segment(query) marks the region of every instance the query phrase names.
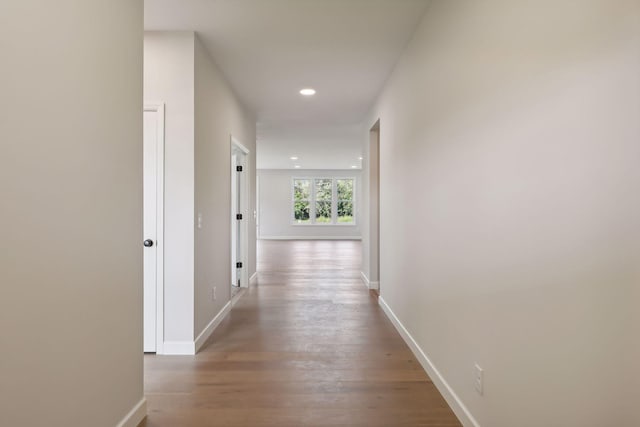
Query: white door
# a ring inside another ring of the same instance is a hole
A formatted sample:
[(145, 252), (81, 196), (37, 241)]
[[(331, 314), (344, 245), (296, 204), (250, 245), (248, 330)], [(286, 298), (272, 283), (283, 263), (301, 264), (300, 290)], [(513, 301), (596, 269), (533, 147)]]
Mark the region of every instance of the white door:
[(231, 151), (231, 285), (237, 287), (248, 287), (247, 263), (248, 243), (248, 232), (247, 223), (249, 219), (247, 216), (249, 172), (247, 165), (247, 160), (249, 152), (242, 144), (232, 138)]
[(162, 107), (145, 107), (143, 115), (143, 241), (143, 324), (144, 352), (156, 352), (158, 348), (158, 336), (163, 337), (159, 334), (158, 309), (162, 310), (162, 294), (157, 291), (162, 281), (162, 204), (163, 184), (162, 180), (163, 170), (163, 128), (164, 111)]
[(232, 152), (231, 167), (231, 235), (231, 286), (239, 286), (239, 270), (238, 266), (241, 261), (238, 255), (241, 246), (239, 240), (240, 235), (239, 231), (237, 215), (239, 214), (238, 207), (239, 196), (238, 189), (240, 179), (239, 174), (240, 173), (237, 169), (239, 165), (238, 160), (238, 155), (236, 151)]

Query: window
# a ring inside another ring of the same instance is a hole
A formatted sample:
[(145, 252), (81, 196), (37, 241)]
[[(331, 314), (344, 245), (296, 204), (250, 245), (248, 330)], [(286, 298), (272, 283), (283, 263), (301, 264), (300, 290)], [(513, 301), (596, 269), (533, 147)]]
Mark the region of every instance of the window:
[(326, 178), (293, 178), (293, 218), (295, 224), (343, 224), (347, 225), (355, 223), (355, 217), (354, 178)]
[(311, 222), (310, 210), (311, 206), (311, 181), (307, 179), (294, 179), (294, 218), (296, 223), (302, 224)]
[(337, 223), (354, 223), (353, 196), (353, 179), (336, 179), (337, 195)]
[(333, 188), (333, 179), (315, 179), (315, 223), (332, 223), (332, 210)]

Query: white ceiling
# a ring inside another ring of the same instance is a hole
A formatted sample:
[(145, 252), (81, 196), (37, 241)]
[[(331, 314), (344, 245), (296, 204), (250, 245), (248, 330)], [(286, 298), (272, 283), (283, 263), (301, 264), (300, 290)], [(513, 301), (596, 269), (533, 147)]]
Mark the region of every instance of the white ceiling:
[[(360, 125), (318, 126), (306, 125), (302, 126), (286, 125), (281, 126), (273, 125), (261, 125), (257, 147), (258, 169), (290, 169), (297, 165), (302, 169), (349, 169), (354, 165), (357, 169), (361, 169), (361, 153), (362, 129)], [(299, 158), (296, 160), (291, 160), (292, 155)]]
[[(299, 155), (302, 168), (336, 169), (350, 168), (360, 154), (361, 139), (356, 128), (363, 120), (426, 9), (427, 0), (145, 0), (145, 30), (194, 30), (220, 68), (243, 103), (256, 113), (258, 124), (258, 168), (289, 168), (293, 166), (289, 156)], [(297, 92), (304, 87), (312, 87), (318, 91), (315, 96), (306, 99)]]

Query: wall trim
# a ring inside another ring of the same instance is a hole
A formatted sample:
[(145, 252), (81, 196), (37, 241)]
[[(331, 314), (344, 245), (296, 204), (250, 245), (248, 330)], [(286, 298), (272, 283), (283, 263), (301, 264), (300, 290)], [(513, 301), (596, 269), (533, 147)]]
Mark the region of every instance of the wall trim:
[(217, 327), (231, 311), (232, 304), (231, 300), (225, 304), (225, 305), (215, 317), (211, 321), (197, 337), (194, 343), (194, 354), (198, 352)]
[[(248, 220), (239, 222), (239, 231), (238, 226), (237, 214), (241, 214), (248, 219), (249, 198), (250, 188), (249, 184), (252, 178), (251, 170), (249, 166), (251, 163), (250, 150), (237, 140), (232, 133), (230, 135), (230, 186), (231, 202), (229, 207), (231, 232), (229, 249), (231, 254), (230, 270), (231, 284), (233, 287), (239, 281), (240, 286), (245, 288), (249, 286), (248, 272), (246, 268), (238, 270), (236, 266), (237, 262), (242, 262), (248, 265), (248, 247), (249, 243), (248, 224)], [(236, 171), (236, 166), (242, 166), (245, 171), (239, 175)], [(240, 254), (237, 253), (238, 244), (240, 248)], [(237, 156), (241, 156), (239, 160)]]
[(368, 289), (375, 290), (379, 289), (380, 286), (378, 281), (373, 282), (369, 280), (365, 273), (362, 271), (359, 273), (361, 274), (361, 278), (365, 285)]
[(367, 288), (369, 288), (369, 280), (365, 273), (362, 271), (360, 272), (361, 278), (361, 279)]
[(147, 415), (147, 406), (146, 399), (143, 397), (115, 427), (137, 427)]
[(233, 296), (231, 300), (231, 307), (234, 307), (237, 303), (242, 297), (245, 293), (247, 289), (248, 288), (239, 288), (238, 292), (234, 295)]
[(195, 355), (195, 343), (192, 341), (165, 341), (163, 347), (163, 355)]
[(362, 236), (260, 236), (257, 240), (362, 240)]
[(455, 392), (408, 331), (393, 312), (381, 295), (378, 300), (380, 306), (409, 347), (431, 379), (436, 387), (445, 399), (455, 414), (465, 427), (480, 427), (480, 425), (471, 414), (469, 410)]
[(158, 121), (157, 126), (157, 135), (156, 146), (157, 152), (156, 163), (156, 176), (157, 180), (156, 187), (156, 231), (155, 236), (156, 258), (156, 287), (155, 294), (156, 298), (155, 341), (155, 350), (156, 354), (163, 354), (164, 328), (164, 233), (165, 202), (164, 200), (165, 186), (165, 106), (164, 102), (159, 102), (155, 103), (144, 103), (143, 112), (156, 112)]
[(257, 272), (254, 272), (251, 276), (249, 280), (249, 284), (252, 285), (258, 284), (257, 283)]

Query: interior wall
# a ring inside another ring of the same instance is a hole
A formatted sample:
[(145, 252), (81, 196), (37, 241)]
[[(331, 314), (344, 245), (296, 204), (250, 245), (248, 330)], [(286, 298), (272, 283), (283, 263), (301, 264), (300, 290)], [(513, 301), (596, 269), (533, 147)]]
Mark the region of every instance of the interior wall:
[[(380, 118), (381, 132), (380, 184), (381, 296), (481, 426), (497, 427), (572, 426), (591, 427), (640, 425), (634, 403), (639, 400), (638, 339), (638, 284), (640, 264), (640, 167), (640, 2), (633, 0), (609, 1), (521, 2), (497, 1), (461, 2), (434, 0), (369, 116), (368, 129)], [(485, 369), (483, 397), (474, 390), (474, 363)], [(368, 133), (362, 145), (367, 153)]]
[(195, 127), (194, 123), (195, 105), (194, 49), (195, 37), (193, 32), (144, 32), (144, 103), (165, 103), (165, 191), (164, 234), (165, 238), (164, 255), (164, 299), (165, 303), (164, 322), (164, 342), (193, 342), (194, 328), (194, 218), (195, 188), (194, 143)]
[(362, 274), (370, 288), (379, 288), (379, 249), (380, 245), (379, 236), (379, 142), (380, 127), (377, 120), (372, 126), (367, 122), (360, 133), (367, 136), (362, 145), (363, 157), (362, 201), (366, 205), (361, 214), (362, 240)]
[[(231, 233), (231, 165), (231, 134), (250, 151), (246, 173), (250, 183), (248, 224), (249, 236), (248, 260), (249, 278), (256, 270), (256, 244), (254, 212), (256, 196), (255, 175), (255, 118), (240, 103), (211, 57), (196, 36), (195, 51), (195, 195), (196, 215), (202, 214), (202, 228), (195, 230), (195, 337), (199, 335), (231, 298), (231, 255), (230, 251)], [(216, 286), (216, 301), (212, 300), (212, 286)]]
[(2, 197), (0, 218), (0, 426), (79, 426), (114, 427), (138, 404), (144, 412), (142, 340), (142, 66), (143, 1), (3, 0), (0, 4), (0, 48), (2, 55), (0, 86), (0, 193)]
[(370, 132), (370, 138), (368, 156), (368, 199), (367, 208), (369, 221), (368, 224), (368, 239), (369, 237), (368, 252), (369, 258), (368, 263), (369, 271), (368, 279), (373, 283), (379, 282), (379, 247), (380, 243), (379, 238), (379, 178), (380, 174), (379, 167), (379, 122), (374, 127)]
[[(348, 239), (361, 239), (360, 228), (361, 195), (362, 190), (361, 181), (361, 172), (352, 170), (305, 170), (259, 169), (258, 173), (259, 187), (259, 239), (298, 239), (302, 238), (315, 239), (343, 238)], [(304, 178), (327, 177), (344, 178), (355, 178), (356, 218), (356, 225), (293, 225), (293, 217), (292, 180), (297, 177)]]

